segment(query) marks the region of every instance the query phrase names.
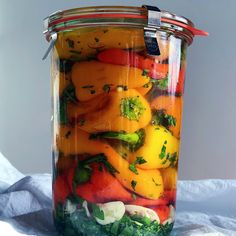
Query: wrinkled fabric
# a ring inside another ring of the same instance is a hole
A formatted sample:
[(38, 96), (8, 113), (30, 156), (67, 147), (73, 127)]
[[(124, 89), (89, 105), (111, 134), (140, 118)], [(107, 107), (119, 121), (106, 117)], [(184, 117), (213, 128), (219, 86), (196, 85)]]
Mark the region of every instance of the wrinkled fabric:
[[(29, 176), (25, 176), (12, 166), (6, 158), (0, 152), (0, 236), (7, 236), (29, 235), (34, 236), (56, 236), (57, 234), (53, 225), (52, 214), (52, 208), (51, 175), (47, 174), (37, 174)], [(176, 221), (172, 236), (236, 236), (236, 180), (200, 180), (198, 181), (179, 181), (178, 185), (177, 202), (177, 212)]]

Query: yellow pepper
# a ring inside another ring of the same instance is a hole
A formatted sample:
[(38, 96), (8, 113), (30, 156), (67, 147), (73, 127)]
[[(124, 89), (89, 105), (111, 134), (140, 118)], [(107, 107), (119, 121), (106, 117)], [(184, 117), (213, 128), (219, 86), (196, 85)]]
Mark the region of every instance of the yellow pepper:
[(140, 94), (144, 96), (150, 91), (152, 87), (152, 83), (150, 83), (152, 82), (148, 83), (145, 85), (141, 87), (135, 89), (140, 93)]
[(142, 70), (133, 67), (125, 66), (115, 65), (93, 61), (87, 61), (83, 62), (79, 62), (74, 64), (72, 68), (72, 81), (75, 86), (76, 90), (76, 94), (79, 101), (86, 101), (102, 93), (108, 93), (112, 90), (120, 89), (135, 88), (141, 87), (149, 82), (149, 77), (143, 74)]
[(123, 186), (132, 191), (144, 197), (151, 199), (156, 199), (160, 198), (163, 193), (163, 184), (162, 177), (160, 171), (156, 170), (144, 170), (137, 168), (138, 175), (129, 169), (129, 163), (120, 156), (111, 146), (107, 144), (102, 142), (89, 139), (89, 134), (81, 130), (73, 128), (61, 126), (57, 131), (56, 147), (55, 148), (62, 152), (65, 156), (88, 153), (92, 155), (103, 153), (106, 157), (108, 161), (119, 173), (115, 173), (116, 178), (121, 182)]
[(83, 124), (79, 128), (89, 133), (92, 133), (108, 131), (125, 131), (129, 133), (135, 132), (135, 131), (148, 125), (151, 119), (151, 112), (150, 107), (148, 103), (145, 98), (141, 95), (134, 89), (130, 89), (126, 91), (115, 92), (111, 92), (107, 94), (108, 100), (107, 104), (102, 108), (94, 112), (88, 113), (79, 117), (78, 122), (83, 121)]
[(179, 140), (172, 135), (168, 130), (163, 127), (159, 126), (148, 125), (145, 129), (145, 140), (143, 146), (138, 149), (138, 150), (131, 154), (131, 162), (135, 162), (137, 157), (141, 157), (147, 162), (136, 166), (143, 169), (153, 169), (166, 168), (171, 165), (175, 165), (177, 161), (179, 150)]
[(168, 190), (175, 189), (176, 189), (177, 185), (177, 170), (176, 168), (168, 167), (170, 168), (162, 169), (161, 168), (162, 179), (163, 177), (164, 188)]
[(164, 110), (165, 113), (172, 116), (176, 119), (176, 124), (175, 126), (171, 126), (170, 125), (169, 130), (173, 132), (173, 134), (176, 138), (180, 138), (181, 125), (182, 119), (182, 113), (183, 99), (182, 97), (170, 96), (159, 96), (151, 102), (151, 108), (157, 110)]
[(68, 103), (67, 113), (68, 113), (69, 120), (73, 121), (77, 119), (80, 115), (96, 111), (103, 108), (106, 104), (108, 101), (108, 97), (102, 94), (89, 101), (80, 102), (76, 103)]
[(90, 56), (97, 54), (97, 51), (106, 49), (111, 48), (116, 48), (127, 49), (131, 48), (139, 50), (144, 50), (145, 46), (143, 35), (143, 30), (141, 29), (120, 27), (98, 27), (94, 28), (90, 27), (88, 28), (79, 28), (81, 29), (76, 31), (70, 32), (60, 32), (58, 35), (58, 39), (56, 45), (57, 52), (60, 58), (76, 60), (86, 59)]

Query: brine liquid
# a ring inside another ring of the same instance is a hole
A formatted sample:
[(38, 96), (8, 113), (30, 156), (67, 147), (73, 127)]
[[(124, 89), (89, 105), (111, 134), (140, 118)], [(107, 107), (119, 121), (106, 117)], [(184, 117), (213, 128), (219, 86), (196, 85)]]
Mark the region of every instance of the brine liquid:
[(53, 184), (54, 206), (54, 218), (59, 234), (68, 236), (85, 235), (127, 235), (131, 236), (144, 235), (168, 235), (172, 229), (175, 215), (177, 169), (179, 154), (180, 135), (185, 69), (186, 43), (169, 33), (159, 31), (157, 36), (162, 56), (154, 57), (148, 56), (145, 49), (142, 30), (133, 28), (105, 27), (93, 28), (89, 27), (69, 32), (60, 33), (52, 57), (53, 119), (53, 155), (54, 175)]

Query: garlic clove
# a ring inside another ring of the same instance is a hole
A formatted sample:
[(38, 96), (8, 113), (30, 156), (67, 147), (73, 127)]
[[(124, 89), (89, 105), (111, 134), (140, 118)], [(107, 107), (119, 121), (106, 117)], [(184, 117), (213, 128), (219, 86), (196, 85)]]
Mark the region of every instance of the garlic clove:
[(125, 205), (125, 210), (131, 215), (136, 215), (144, 217), (148, 217), (151, 221), (158, 221), (156, 222), (160, 223), (160, 220), (157, 214), (154, 210), (144, 207), (135, 205)]
[(106, 225), (112, 223), (116, 222), (114, 221), (119, 221), (123, 216), (125, 213), (125, 207), (123, 202), (119, 201), (114, 201), (116, 202), (110, 202), (102, 204), (97, 204), (97, 205), (104, 213), (104, 220), (99, 219), (95, 217), (96, 221), (100, 224), (102, 225)]

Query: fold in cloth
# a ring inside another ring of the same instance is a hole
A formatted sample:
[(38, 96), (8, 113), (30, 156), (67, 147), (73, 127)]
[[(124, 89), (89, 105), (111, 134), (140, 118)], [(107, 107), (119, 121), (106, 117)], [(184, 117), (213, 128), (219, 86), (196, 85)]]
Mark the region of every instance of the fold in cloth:
[[(0, 152), (0, 236), (30, 235), (39, 236), (56, 236), (57, 234), (53, 225), (52, 215), (51, 190), (51, 175), (47, 174), (41, 174), (25, 176), (13, 167), (5, 157)], [(236, 180), (202, 180), (198, 181), (178, 181), (177, 206), (177, 213), (175, 225), (172, 235), (175, 236), (236, 236)]]

